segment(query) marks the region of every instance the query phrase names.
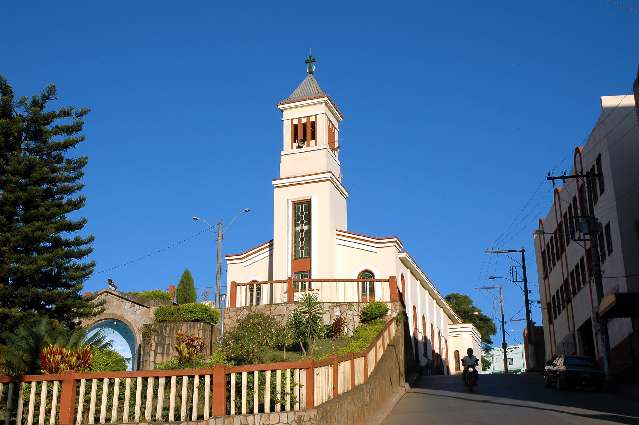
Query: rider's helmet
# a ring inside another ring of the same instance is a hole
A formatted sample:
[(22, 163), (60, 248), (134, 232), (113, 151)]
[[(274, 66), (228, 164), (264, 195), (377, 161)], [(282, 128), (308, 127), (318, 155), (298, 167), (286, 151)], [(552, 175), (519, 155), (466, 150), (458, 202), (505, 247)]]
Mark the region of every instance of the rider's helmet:
[(473, 354), (473, 350), (472, 348), (468, 348), (467, 351), (468, 356), (472, 356)]

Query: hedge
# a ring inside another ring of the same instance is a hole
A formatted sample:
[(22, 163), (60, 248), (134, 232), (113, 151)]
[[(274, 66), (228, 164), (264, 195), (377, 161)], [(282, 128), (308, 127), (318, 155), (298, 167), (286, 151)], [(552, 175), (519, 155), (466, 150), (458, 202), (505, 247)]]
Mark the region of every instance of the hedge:
[(188, 303), (186, 304), (159, 306), (154, 312), (156, 322), (201, 322), (215, 325), (219, 320), (220, 315), (218, 310), (216, 310), (204, 304), (194, 303)]
[(382, 319), (388, 313), (389, 309), (387, 303), (377, 301), (368, 303), (362, 310), (360, 314), (360, 319), (362, 323), (367, 323), (371, 322), (375, 320)]
[(173, 301), (168, 291), (157, 289), (153, 289), (155, 290), (151, 290), (136, 292), (126, 292), (125, 295), (136, 299), (142, 302), (153, 302), (151, 301), (162, 302), (168, 304), (172, 303)]

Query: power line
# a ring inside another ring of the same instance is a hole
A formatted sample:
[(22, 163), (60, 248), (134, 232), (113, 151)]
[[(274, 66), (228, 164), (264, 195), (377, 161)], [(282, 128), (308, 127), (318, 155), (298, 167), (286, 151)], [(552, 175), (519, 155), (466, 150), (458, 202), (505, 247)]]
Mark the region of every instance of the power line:
[(162, 248), (151, 251), (145, 254), (114, 266), (103, 269), (96, 272), (93, 274), (103, 274), (115, 270), (126, 267), (161, 253), (185, 244), (185, 243), (189, 242), (203, 234), (212, 230), (207, 227), (202, 230), (186, 238), (179, 240), (168, 245)]

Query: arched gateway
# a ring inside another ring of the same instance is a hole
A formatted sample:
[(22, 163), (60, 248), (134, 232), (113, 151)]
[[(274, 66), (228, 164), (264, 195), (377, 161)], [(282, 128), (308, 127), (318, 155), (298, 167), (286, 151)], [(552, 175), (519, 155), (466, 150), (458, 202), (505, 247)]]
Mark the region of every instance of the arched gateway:
[(142, 325), (151, 323), (153, 319), (151, 307), (116, 291), (108, 290), (102, 290), (95, 295), (98, 302), (103, 302), (104, 311), (98, 315), (82, 322), (82, 326), (88, 330), (88, 334), (91, 335), (100, 330), (106, 338), (112, 341), (113, 348), (125, 358), (130, 370), (138, 370), (140, 363), (140, 355), (142, 340)]

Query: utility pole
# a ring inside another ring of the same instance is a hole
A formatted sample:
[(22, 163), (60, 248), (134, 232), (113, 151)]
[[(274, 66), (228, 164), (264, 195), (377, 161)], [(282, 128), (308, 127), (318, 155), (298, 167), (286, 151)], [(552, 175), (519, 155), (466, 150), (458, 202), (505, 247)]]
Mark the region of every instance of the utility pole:
[(222, 262), (222, 252), (223, 230), (223, 223), (221, 219), (217, 224), (217, 256), (216, 277), (216, 281), (215, 306), (220, 309), (220, 298), (221, 284)]
[[(529, 344), (529, 351), (532, 350), (532, 356), (534, 359), (534, 349), (535, 345), (533, 327), (531, 317), (531, 312), (530, 305), (528, 284), (525, 254), (525, 250), (523, 247), (520, 249), (488, 250), (484, 251), (489, 254), (496, 254), (519, 253), (521, 254), (521, 264), (523, 277), (521, 281), (517, 281), (513, 280), (513, 282), (519, 282), (523, 283), (524, 300), (525, 306), (526, 326)], [(526, 355), (527, 367), (531, 364), (528, 354), (527, 352)]]
[(506, 338), (505, 323), (504, 304), (503, 289), (503, 285), (497, 286), (483, 286), (475, 289), (486, 290), (490, 290), (499, 289), (499, 301), (500, 305), (501, 325), (502, 341), (503, 359), (504, 373), (507, 374), (508, 372), (507, 346)]
[(603, 280), (601, 271), (599, 253), (599, 242), (598, 238), (601, 226), (595, 215), (593, 194), (595, 189), (593, 182), (595, 178), (601, 177), (602, 174), (590, 172), (578, 173), (571, 175), (552, 176), (548, 173), (547, 180), (552, 181), (554, 186), (555, 180), (560, 180), (565, 183), (565, 179), (585, 179), (586, 185), (588, 207), (587, 226), (591, 251), (590, 260), (591, 269), (594, 280), (596, 290), (597, 298), (596, 310), (592, 312), (593, 323), (597, 323), (601, 337), (603, 347), (602, 351), (603, 367), (607, 380), (610, 380), (609, 369), (610, 346), (606, 319), (599, 316), (599, 306), (604, 296)]
[(505, 334), (506, 333), (505, 328), (504, 304), (504, 303), (502, 286), (500, 284), (499, 289), (499, 295), (501, 315), (502, 339), (503, 361), (504, 369), (504, 373), (507, 374), (508, 372), (507, 349), (507, 346)]
[[(216, 244), (217, 256), (215, 285), (216, 289), (214, 303), (215, 301), (215, 307), (220, 308), (221, 306), (221, 286), (222, 264), (222, 252), (223, 230), (223, 220), (220, 220), (216, 226), (217, 231)], [(244, 208), (232, 219), (227, 228), (228, 231), (241, 214), (250, 212), (251, 208)], [(206, 225), (212, 232), (214, 228), (205, 218), (194, 216), (191, 218), (195, 221), (200, 221)]]

